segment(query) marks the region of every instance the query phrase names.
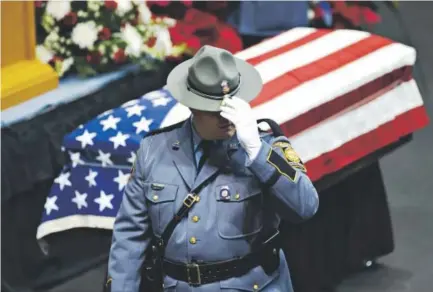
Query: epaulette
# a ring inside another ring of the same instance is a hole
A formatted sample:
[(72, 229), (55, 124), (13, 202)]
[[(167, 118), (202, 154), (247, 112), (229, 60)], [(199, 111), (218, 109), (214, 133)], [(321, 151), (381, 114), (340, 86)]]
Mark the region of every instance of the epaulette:
[(161, 133), (168, 132), (175, 129), (179, 128), (183, 125), (186, 120), (184, 120), (182, 121), (177, 123), (169, 126), (153, 130), (147, 133), (143, 138), (143, 139), (147, 137), (156, 135)]
[[(274, 137), (285, 136), (284, 133), (279, 125), (274, 120), (270, 119), (259, 119), (258, 121), (257, 119), (257, 124), (264, 122), (268, 124), (272, 133), (272, 134)], [(259, 132), (264, 133), (269, 131), (265, 131), (259, 128)]]

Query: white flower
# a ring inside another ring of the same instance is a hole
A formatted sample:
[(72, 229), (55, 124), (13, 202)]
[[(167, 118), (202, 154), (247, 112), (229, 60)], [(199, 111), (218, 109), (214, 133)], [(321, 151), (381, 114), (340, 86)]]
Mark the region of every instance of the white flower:
[(166, 17), (163, 20), (163, 21), (166, 25), (170, 27), (174, 27), (176, 24), (176, 20), (172, 18)]
[(45, 63), (47, 63), (53, 58), (54, 54), (45, 47), (42, 45), (38, 45), (36, 48), (36, 55), (39, 60)]
[(89, 22), (81, 23), (77, 24), (74, 28), (72, 32), (71, 37), (72, 41), (80, 47), (81, 49), (90, 48), (93, 46), (98, 37), (98, 31), (96, 27), (96, 25), (94, 21), (87, 21)]
[(161, 29), (156, 33), (157, 37), (154, 48), (159, 52), (160, 52), (165, 56), (170, 55), (172, 50), (172, 44), (170, 34), (168, 30), (169, 29), (163, 28), (165, 29)]
[(128, 12), (133, 8), (132, 4), (130, 0), (115, 0), (117, 3), (117, 7), (116, 12), (119, 16), (123, 16), (124, 14)]
[(143, 24), (147, 24), (150, 23), (152, 14), (150, 10), (149, 9), (146, 4), (142, 4), (142, 3), (138, 5), (139, 16)]
[(143, 43), (143, 40), (141, 36), (135, 28), (128, 23), (127, 23), (123, 29), (122, 30), (122, 38), (127, 44), (127, 46), (125, 52), (128, 55), (132, 55), (136, 57), (140, 56)]
[(52, 1), (49, 1), (46, 7), (46, 10), (48, 14), (54, 17), (58, 21), (64, 18), (71, 10), (70, 0), (66, 0), (58, 1), (50, 0)]

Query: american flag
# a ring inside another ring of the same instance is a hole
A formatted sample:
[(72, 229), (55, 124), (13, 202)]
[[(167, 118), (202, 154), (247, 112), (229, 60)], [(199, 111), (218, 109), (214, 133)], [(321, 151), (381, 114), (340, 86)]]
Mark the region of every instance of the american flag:
[[(271, 118), (279, 123), (306, 165), (310, 178), (314, 181), (347, 165), (423, 127), (429, 122), (419, 90), (412, 76), (416, 53), (413, 48), (367, 32), (344, 30), (320, 30), (309, 28), (296, 28), (240, 52), (236, 55), (254, 65), (260, 73), (265, 84), (262, 92), (251, 104), (257, 118)], [(189, 116), (189, 110), (175, 101), (167, 90), (161, 89), (106, 112), (78, 128), (64, 138), (63, 149), (70, 156), (70, 161), (55, 180), (45, 205), (45, 209), (37, 234), (38, 239), (50, 234), (73, 228), (83, 227), (111, 229), (141, 138), (150, 130), (161, 128), (183, 120)]]

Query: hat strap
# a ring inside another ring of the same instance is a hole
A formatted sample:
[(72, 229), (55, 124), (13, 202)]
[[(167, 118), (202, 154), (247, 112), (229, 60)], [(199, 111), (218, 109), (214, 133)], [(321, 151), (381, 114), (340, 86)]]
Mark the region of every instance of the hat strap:
[(233, 90), (226, 94), (222, 95), (210, 95), (202, 92), (195, 89), (189, 84), (189, 80), (187, 78), (187, 90), (195, 94), (203, 97), (206, 98), (214, 100), (221, 100), (226, 97), (229, 96), (233, 96), (240, 90), (241, 84), (241, 76), (239, 73), (239, 82), (236, 88), (233, 89)]

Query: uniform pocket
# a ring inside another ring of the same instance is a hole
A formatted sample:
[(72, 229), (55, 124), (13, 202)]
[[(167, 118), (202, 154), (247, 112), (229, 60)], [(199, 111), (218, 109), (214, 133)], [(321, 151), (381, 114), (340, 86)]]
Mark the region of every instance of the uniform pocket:
[(145, 183), (145, 196), (148, 203), (148, 212), (151, 219), (153, 232), (157, 235), (160, 236), (167, 225), (171, 220), (175, 214), (175, 201), (177, 196), (179, 185), (157, 183)]
[(217, 186), (215, 192), (217, 202), (218, 222), (218, 232), (221, 237), (227, 239), (234, 239), (246, 237), (260, 232), (262, 228), (263, 212), (263, 196), (260, 188), (251, 183), (251, 179), (243, 179), (243, 178), (233, 182)]

